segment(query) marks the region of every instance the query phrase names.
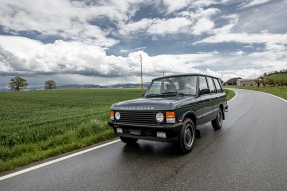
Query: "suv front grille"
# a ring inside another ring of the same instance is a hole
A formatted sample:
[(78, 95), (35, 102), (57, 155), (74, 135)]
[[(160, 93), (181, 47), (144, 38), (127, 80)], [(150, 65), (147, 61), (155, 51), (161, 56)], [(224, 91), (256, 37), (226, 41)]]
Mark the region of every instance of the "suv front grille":
[(156, 124), (158, 123), (155, 118), (155, 116), (157, 112), (145, 111), (119, 111), (120, 113), (120, 120), (117, 120), (117, 122), (128, 123), (148, 124)]

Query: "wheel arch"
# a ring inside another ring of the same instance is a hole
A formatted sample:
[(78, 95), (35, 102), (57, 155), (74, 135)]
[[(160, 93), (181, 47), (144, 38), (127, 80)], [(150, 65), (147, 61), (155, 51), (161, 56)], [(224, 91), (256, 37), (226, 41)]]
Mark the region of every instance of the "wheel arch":
[(194, 113), (192, 112), (187, 112), (189, 113), (185, 113), (182, 119), (182, 122), (186, 119), (188, 118), (191, 119), (194, 124), (195, 128), (196, 126), (196, 117)]

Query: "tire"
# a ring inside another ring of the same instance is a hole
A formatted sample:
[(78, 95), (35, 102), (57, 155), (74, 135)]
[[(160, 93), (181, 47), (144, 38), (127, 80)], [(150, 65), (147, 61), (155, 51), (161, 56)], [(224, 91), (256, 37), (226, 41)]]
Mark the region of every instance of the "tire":
[(137, 142), (139, 140), (135, 138), (121, 137), (120, 136), (121, 141), (127, 144), (133, 144)]
[(211, 121), (212, 125), (215, 130), (217, 130), (221, 129), (223, 122), (223, 115), (221, 107), (220, 109), (219, 107), (218, 112), (215, 119)]
[(192, 120), (188, 118), (184, 121), (179, 137), (179, 144), (181, 151), (185, 154), (191, 152), (194, 143), (195, 137), (195, 127)]

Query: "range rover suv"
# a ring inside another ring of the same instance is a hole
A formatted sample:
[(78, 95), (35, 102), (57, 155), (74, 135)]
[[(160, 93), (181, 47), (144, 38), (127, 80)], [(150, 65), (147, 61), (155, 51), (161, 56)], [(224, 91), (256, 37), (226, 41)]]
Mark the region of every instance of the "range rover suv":
[(115, 134), (125, 143), (130, 144), (134, 143), (139, 139), (156, 141), (175, 142), (179, 145), (180, 150), (184, 153), (190, 152), (193, 146), (198, 127), (206, 123), (211, 122), (214, 129), (219, 130), (222, 126), (225, 114), (228, 110), (226, 95), (223, 90), (219, 79), (212, 76), (200, 74), (184, 74), (180, 75), (166, 76), (153, 79), (143, 98), (131, 100), (113, 104), (110, 109), (110, 115), (111, 119), (108, 123), (113, 129)]

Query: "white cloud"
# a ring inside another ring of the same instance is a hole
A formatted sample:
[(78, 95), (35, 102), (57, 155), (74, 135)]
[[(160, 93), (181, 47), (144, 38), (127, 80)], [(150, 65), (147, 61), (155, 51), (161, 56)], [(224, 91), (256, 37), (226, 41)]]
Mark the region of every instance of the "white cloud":
[(252, 0), (247, 3), (241, 5), (243, 9), (244, 8), (245, 8), (259, 5), (264, 4), (272, 0)]
[(209, 32), (212, 28), (213, 30), (214, 24), (214, 23), (208, 19), (204, 18), (200, 18), (202, 19), (199, 19), (195, 25), (193, 26), (192, 31), (193, 29), (192, 33), (196, 35), (199, 35), (205, 32)]
[[(262, 52), (250, 53), (239, 51), (232, 53), (221, 53), (217, 52), (173, 55), (164, 55), (150, 56), (146, 53), (141, 51), (130, 53), (127, 57), (117, 56), (108, 56), (103, 48), (89, 45), (83, 43), (58, 41), (52, 44), (44, 44), (28, 39), (16, 37), (9, 37), (10, 41), (5, 41), (6, 38), (0, 37), (0, 63), (1, 73), (7, 76), (20, 75), (32, 77), (36, 77), (40, 75), (50, 76), (61, 75), (63, 80), (71, 78), (76, 79), (75, 76), (83, 76), (83, 79), (87, 79), (86, 83), (90, 83), (90, 79), (101, 79), (101, 84), (106, 84), (116, 79), (122, 83), (132, 82), (130, 80), (139, 78), (140, 68), (139, 55), (142, 53), (144, 77), (146, 81), (150, 81), (153, 77), (162, 75), (163, 70), (166, 74), (189, 73), (195, 72), (198, 73), (206, 73), (220, 77), (226, 80), (230, 76), (240, 76), (244, 78), (254, 78), (265, 72), (287, 68), (287, 52), (285, 46), (276, 44), (269, 43)], [(18, 45), (18, 48), (8, 46), (11, 41)], [(26, 46), (26, 44), (34, 44), (31, 46)], [(79, 81), (85, 83), (85, 80)], [(27, 56), (23, 56), (25, 52)]]

